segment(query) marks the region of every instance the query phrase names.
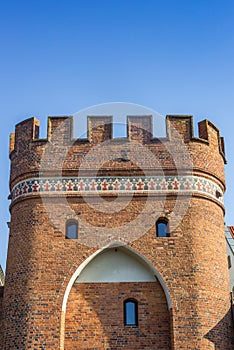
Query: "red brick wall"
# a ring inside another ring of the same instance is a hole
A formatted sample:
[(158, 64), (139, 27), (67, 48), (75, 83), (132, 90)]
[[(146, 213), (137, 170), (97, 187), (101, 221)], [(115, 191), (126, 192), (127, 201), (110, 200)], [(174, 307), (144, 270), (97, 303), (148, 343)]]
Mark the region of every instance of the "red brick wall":
[(3, 304), (2, 306), (3, 302), (3, 295), (4, 287), (0, 286), (0, 344), (2, 344), (3, 328), (2, 330), (3, 323), (2, 318)]
[[(156, 282), (149, 283), (95, 283), (75, 284), (70, 293), (67, 305), (66, 321), (65, 350), (86, 349), (120, 349), (124, 348), (129, 350), (144, 349), (152, 350), (155, 349), (171, 350), (170, 331), (170, 317), (165, 296), (160, 284)], [(138, 317), (139, 323), (138, 327), (124, 326), (123, 301), (130, 297), (135, 298), (138, 302)]]
[[(83, 244), (80, 237), (89, 237), (94, 231), (79, 225), (80, 240), (65, 240), (65, 221), (72, 218), (66, 213), (66, 206), (78, 215), (78, 220), (83, 220), (101, 228), (119, 226), (132, 221), (145, 206), (146, 197), (137, 196), (119, 213), (104, 215), (88, 206), (82, 198), (70, 197), (64, 208), (57, 198), (50, 198), (48, 204), (54, 217), (51, 222), (47, 209), (38, 195), (17, 199), (11, 206), (11, 224), (4, 297), (5, 331), (2, 350), (36, 348), (59, 349), (62, 302), (68, 283), (80, 264), (98, 250), (98, 237), (92, 241), (92, 246)], [(161, 274), (170, 292), (172, 303), (174, 349), (196, 349), (205, 350), (212, 349), (233, 350), (233, 330), (231, 321), (227, 264), (223, 220), (223, 208), (216, 201), (201, 195), (192, 197), (188, 207), (181, 197), (168, 196), (163, 211), (167, 212), (173, 209), (176, 199), (179, 206), (187, 210), (179, 226), (175, 225), (173, 215), (170, 220), (171, 238), (155, 238), (155, 227), (150, 228), (140, 237), (131, 242), (130, 246), (147, 259)], [(206, 140), (198, 140), (192, 138), (189, 118), (171, 118), (170, 120), (184, 137), (194, 164), (194, 173), (210, 178), (224, 189), (224, 176), (223, 157), (218, 130), (208, 123), (203, 124), (200, 131)], [(40, 171), (40, 158), (45, 148), (46, 140), (32, 141), (33, 136), (38, 134), (38, 125), (32, 119), (17, 126), (14, 150), (11, 154), (11, 188), (21, 179), (33, 177)], [(46, 159), (47, 169), (46, 174), (57, 175), (61, 164), (58, 159), (66, 147), (58, 142), (68, 144), (71, 133), (70, 119), (63, 125), (64, 133), (57, 141), (49, 134), (53, 153), (47, 155)], [(175, 133), (169, 134), (171, 141), (149, 140), (150, 127), (143, 140), (158, 157), (166, 174), (176, 174), (172, 157), (168, 152), (165, 143), (170, 142), (176, 144)], [(76, 176), (82, 156), (91, 149), (92, 144), (87, 140), (73, 142), (63, 165), (63, 175)], [(130, 162), (109, 161), (105, 165), (101, 172), (108, 174), (125, 174), (130, 175), (140, 173), (139, 168)], [(149, 211), (145, 218), (146, 225), (150, 217), (156, 220), (158, 213), (162, 211), (162, 203), (160, 198), (152, 197), (149, 201)], [(94, 125), (97, 135), (89, 135), (90, 139), (101, 140), (102, 129)], [(110, 123), (108, 129), (103, 129), (105, 140), (111, 134)], [(137, 138), (143, 133), (137, 133), (135, 125), (132, 131)], [(131, 234), (138, 229), (132, 225)], [(155, 166), (152, 161), (150, 167), (156, 171)], [(162, 316), (168, 319), (168, 311)], [(118, 142), (110, 147), (119, 147)], [(74, 286), (70, 298), (74, 297)], [(50, 121), (57, 125), (59, 120)], [(67, 306), (69, 310), (71, 298)]]
[[(62, 164), (63, 168), (63, 175), (72, 175), (77, 176), (80, 165), (85, 155), (95, 146), (97, 141), (108, 140), (111, 134), (111, 125), (108, 117), (106, 126), (101, 125), (97, 127), (95, 117), (93, 123), (91, 117), (89, 123), (90, 127), (89, 134), (89, 139), (83, 139), (74, 140), (71, 138), (72, 122), (71, 118), (66, 119), (61, 117), (62, 123), (57, 122), (59, 118), (55, 117), (50, 119), (49, 126), (48, 135), (50, 142), (49, 144), (46, 139), (43, 140), (33, 139), (33, 135), (37, 134), (38, 121), (33, 118), (18, 124), (16, 127), (14, 151), (11, 151), (11, 186), (21, 179), (28, 178), (38, 173), (41, 169), (41, 158), (43, 155), (44, 174), (54, 175), (60, 173)], [(213, 175), (220, 184), (225, 183), (224, 168), (224, 161), (219, 132), (211, 123), (203, 122), (200, 133), (203, 139), (193, 138), (190, 131), (192, 127), (190, 118), (177, 118), (170, 116), (167, 120), (168, 135), (171, 139), (155, 139), (145, 138), (145, 134), (139, 126), (139, 132), (136, 139), (139, 143), (143, 143), (155, 156), (158, 161), (158, 165), (165, 173), (176, 173), (175, 165), (173, 157), (178, 147), (178, 133), (186, 142), (186, 146), (191, 157), (194, 172), (201, 172), (205, 175)], [(119, 157), (122, 149), (126, 149), (129, 145), (128, 139), (119, 139), (112, 142), (101, 149), (101, 156), (106, 163), (106, 169), (103, 169), (103, 173), (122, 173), (130, 174), (134, 171), (142, 173), (137, 165), (131, 162), (117, 162), (113, 160), (106, 162), (106, 157), (115, 152)], [(158, 172), (153, 157), (151, 164), (149, 160), (147, 165), (151, 171)], [(177, 153), (178, 159), (177, 165), (183, 167), (184, 163), (184, 159), (179, 157), (179, 153)], [(138, 123), (134, 127), (133, 136), (129, 130), (129, 138), (134, 140)], [(85, 165), (87, 166), (86, 170), (90, 172), (93, 168), (93, 162), (91, 161)], [(145, 153), (137, 154), (138, 160), (144, 162)], [(51, 133), (60, 124), (60, 129), (56, 131), (56, 137), (50, 137)], [(128, 128), (131, 130), (132, 125), (129, 119)], [(135, 150), (135, 143), (132, 150)], [(95, 138), (96, 141), (92, 143)], [(109, 151), (111, 146), (111, 153)]]
[[(221, 209), (211, 202), (194, 198), (181, 224), (168, 240), (155, 239), (152, 231), (149, 237), (143, 237), (133, 244), (134, 249), (138, 250), (154, 264), (161, 273), (169, 288), (173, 302), (173, 320), (175, 349), (213, 349), (214, 347), (231, 350), (234, 344), (233, 334), (233, 327), (231, 319), (229, 294), (228, 289), (229, 283), (225, 249), (224, 231), (222, 221), (223, 214)], [(147, 249), (146, 244), (150, 246), (151, 252)]]
[[(155, 226), (146, 234), (131, 244), (133, 248), (149, 260), (161, 274), (170, 292), (173, 304), (173, 331), (175, 343), (175, 349), (185, 347), (185, 341), (189, 348), (210, 349), (216, 342), (226, 350), (232, 349), (232, 331), (229, 311), (230, 305), (228, 289), (228, 276), (223, 228), (221, 224), (223, 215), (221, 208), (214, 203), (198, 198), (194, 198), (187, 213), (180, 226), (173, 231), (168, 239), (159, 239), (155, 237)], [(12, 207), (13, 221), (11, 227), (11, 233), (8, 257), (6, 282), (5, 287), (5, 311), (7, 315), (5, 341), (8, 347), (17, 344), (38, 346), (45, 343), (47, 347), (59, 348), (59, 334), (62, 302), (66, 287), (72, 275), (83, 261), (96, 251), (97, 247), (89, 248), (74, 240), (65, 240), (65, 221), (62, 215), (63, 209), (54, 199), (51, 204), (56, 210), (57, 216), (62, 218), (60, 224), (61, 231), (53, 227), (40, 200), (33, 199), (22, 201)], [(89, 212), (86, 203), (77, 203), (77, 198), (72, 198), (70, 204), (75, 212), (80, 211), (80, 217), (87, 216)], [(127, 220), (131, 206), (121, 213), (123, 222)], [(100, 225), (104, 225), (105, 221), (102, 216), (95, 216)], [(143, 205), (139, 199), (132, 204), (135, 209)], [(157, 202), (153, 201), (152, 206), (157, 209)], [(173, 201), (168, 201), (168, 210)], [(33, 330), (33, 334), (28, 333), (28, 329)], [(210, 217), (208, 225), (206, 219)], [(88, 235), (89, 231), (82, 234)], [(25, 335), (22, 339), (22, 331)]]

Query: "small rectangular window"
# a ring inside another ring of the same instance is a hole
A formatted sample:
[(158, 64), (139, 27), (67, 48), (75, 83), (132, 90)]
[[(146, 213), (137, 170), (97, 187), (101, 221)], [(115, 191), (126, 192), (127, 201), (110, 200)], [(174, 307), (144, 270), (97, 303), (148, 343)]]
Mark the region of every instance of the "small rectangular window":
[(78, 237), (78, 222), (73, 220), (71, 221), (69, 220), (66, 224), (66, 238), (69, 239), (77, 239)]
[(170, 236), (169, 229), (169, 222), (165, 219), (164, 218), (162, 219), (160, 218), (156, 223), (156, 236), (159, 237), (168, 237)]
[(138, 324), (138, 306), (136, 301), (134, 300), (126, 300), (124, 303), (124, 322), (125, 326), (137, 326)]

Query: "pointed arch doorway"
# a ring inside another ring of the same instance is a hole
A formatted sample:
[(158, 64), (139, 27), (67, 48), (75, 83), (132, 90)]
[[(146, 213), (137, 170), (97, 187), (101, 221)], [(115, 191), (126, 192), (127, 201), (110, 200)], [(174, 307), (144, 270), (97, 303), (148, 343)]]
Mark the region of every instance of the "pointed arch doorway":
[(144, 349), (171, 349), (170, 320), (170, 310), (171, 304), (170, 297), (165, 285), (162, 285), (161, 277), (145, 259), (134, 251), (126, 247), (118, 246), (104, 249), (94, 256), (82, 269), (78, 269), (77, 273), (73, 277), (74, 282), (71, 286), (66, 301), (66, 312), (64, 316), (64, 340), (62, 349), (68, 350), (83, 349)]

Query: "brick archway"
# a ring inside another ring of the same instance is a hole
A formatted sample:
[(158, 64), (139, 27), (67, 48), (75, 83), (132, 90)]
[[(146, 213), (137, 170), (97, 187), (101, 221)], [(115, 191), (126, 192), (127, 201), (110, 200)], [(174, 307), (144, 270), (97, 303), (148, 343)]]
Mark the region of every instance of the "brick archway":
[[(83, 266), (79, 267), (72, 278), (72, 284), (68, 285), (65, 295), (64, 303), (66, 302), (62, 320), (60, 349), (72, 350), (79, 349), (109, 349), (111, 348), (120, 349), (125, 347), (129, 349), (139, 349), (143, 348), (154, 349), (162, 348), (167, 349), (171, 349), (170, 318), (171, 299), (166, 286), (161, 284), (161, 277), (154, 267), (143, 257), (133, 250), (127, 247), (122, 247), (114, 248), (109, 246), (93, 255)], [(130, 297), (136, 299), (139, 305), (139, 327), (128, 327), (124, 326), (123, 304), (126, 299)], [(108, 260), (111, 256), (115, 255), (115, 259), (119, 252), (121, 259), (113, 261)], [(119, 266), (112, 275), (110, 265)], [(128, 266), (129, 271), (123, 273), (124, 264)], [(103, 268), (105, 260), (107, 268)], [(94, 271), (96, 265), (99, 271)], [(116, 273), (119, 275), (116, 280)], [(105, 278), (108, 273), (109, 277)]]

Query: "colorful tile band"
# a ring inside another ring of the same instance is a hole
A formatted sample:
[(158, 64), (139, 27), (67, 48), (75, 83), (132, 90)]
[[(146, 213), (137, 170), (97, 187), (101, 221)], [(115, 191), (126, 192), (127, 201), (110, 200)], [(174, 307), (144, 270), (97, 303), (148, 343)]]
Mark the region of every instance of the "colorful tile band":
[(206, 178), (195, 176), (151, 176), (141, 177), (97, 177), (93, 178), (89, 177), (43, 177), (26, 179), (16, 184), (12, 191), (12, 201), (20, 197), (38, 193), (44, 194), (53, 193), (67, 194), (68, 193), (76, 193), (80, 195), (84, 195), (89, 193), (96, 194), (100, 192), (111, 193), (162, 193), (173, 193), (184, 194), (202, 193), (214, 198), (223, 204), (223, 192), (219, 186), (214, 182)]

